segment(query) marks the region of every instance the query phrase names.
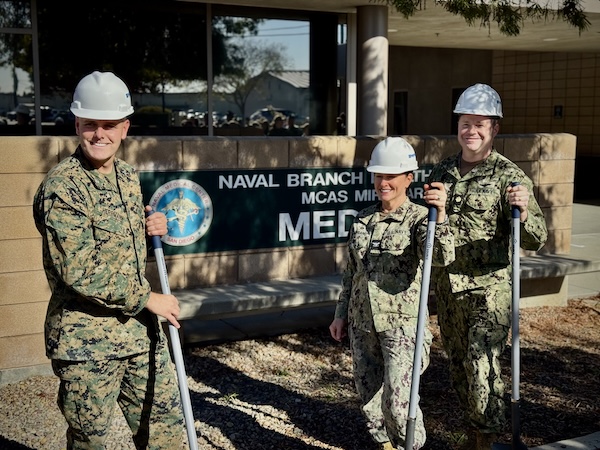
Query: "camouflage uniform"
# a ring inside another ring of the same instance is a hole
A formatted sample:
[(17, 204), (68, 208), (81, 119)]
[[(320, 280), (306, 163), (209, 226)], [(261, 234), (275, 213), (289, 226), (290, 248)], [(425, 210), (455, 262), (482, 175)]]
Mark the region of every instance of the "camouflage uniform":
[[(343, 275), (342, 290), (336, 308), (335, 317), (348, 321), (355, 382), (369, 430), (374, 440), (380, 443), (391, 441), (394, 446), (403, 446), (408, 413), (422, 274), (422, 261), (427, 230), (427, 208), (413, 203), (407, 199), (398, 210), (388, 215), (382, 215), (380, 203), (359, 211), (351, 229), (348, 243), (349, 255), (347, 267)], [(443, 265), (450, 263), (454, 258), (454, 242), (447, 224), (438, 224), (436, 228), (432, 264)], [(422, 413), (418, 410), (415, 432), (414, 448), (419, 448), (426, 442)], [(429, 350), (432, 338), (430, 331), (425, 326), (425, 334), (422, 365), (423, 372), (429, 363)]]
[(507, 408), (504, 399), (504, 384), (501, 379), (499, 357), (504, 350), (510, 327), (511, 293), (511, 207), (508, 201), (506, 189), (514, 180), (526, 187), (530, 193), (527, 220), (520, 225), (521, 247), (528, 250), (540, 250), (547, 238), (547, 231), (543, 214), (533, 195), (533, 183), (517, 165), (493, 150), (489, 157), (462, 177), (459, 173), (460, 153), (446, 159), (435, 166), (428, 180), (444, 182), (448, 193), (446, 209), (456, 246), (456, 260), (445, 268), (433, 268), (432, 280), (435, 288), (442, 340), (450, 361), (451, 380), (465, 414), (467, 423), (484, 433), (502, 432), (506, 422)]
[(161, 449), (181, 447), (183, 419), (176, 378), (169, 354), (167, 340), (156, 316), (145, 309), (150, 293), (150, 285), (145, 278), (146, 254), (145, 218), (139, 180), (133, 168), (116, 158), (114, 167), (118, 188), (107, 178), (91, 167), (79, 147), (74, 155), (64, 160), (50, 171), (40, 186), (34, 198), (34, 220), (43, 240), (43, 263), (52, 294), (48, 307), (45, 324), (46, 355), (52, 359), (54, 372), (60, 377), (59, 405), (69, 425), (67, 435), (69, 448), (102, 450), (117, 401), (123, 411), (132, 430), (137, 448)]

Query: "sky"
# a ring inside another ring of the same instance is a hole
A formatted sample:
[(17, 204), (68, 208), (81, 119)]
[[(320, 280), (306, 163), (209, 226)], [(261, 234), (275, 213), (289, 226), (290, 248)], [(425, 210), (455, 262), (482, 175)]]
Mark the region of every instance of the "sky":
[(309, 70), (309, 22), (305, 21), (268, 20), (259, 27), (259, 33), (257, 39), (274, 42), (279, 42), (281, 45), (286, 47), (286, 54), (291, 63), (291, 67), (288, 67), (289, 70)]
[[(12, 72), (11, 68), (1, 67), (0, 70), (0, 93), (9, 93), (13, 91), (13, 83)], [(24, 91), (31, 92), (33, 88), (31, 83), (29, 81), (29, 75), (25, 72), (17, 68), (18, 89), (17, 91), (18, 95), (23, 95)]]
[[(290, 64), (286, 69), (291, 70), (309, 70), (309, 22), (303, 21), (268, 20), (259, 26), (259, 32), (257, 37), (250, 37), (247, 39), (259, 39), (266, 42), (278, 42), (283, 46)], [(0, 70), (0, 93), (7, 93), (12, 92), (12, 76), (10, 68), (2, 67)], [(18, 88), (18, 94), (22, 96), (24, 92), (31, 92), (32, 88), (28, 75), (19, 69), (17, 69), (17, 77), (19, 81)]]

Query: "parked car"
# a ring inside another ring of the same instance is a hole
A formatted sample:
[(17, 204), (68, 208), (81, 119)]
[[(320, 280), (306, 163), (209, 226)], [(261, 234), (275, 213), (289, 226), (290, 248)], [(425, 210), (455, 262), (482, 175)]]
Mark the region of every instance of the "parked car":
[(62, 110), (58, 111), (54, 118), (54, 123), (57, 125), (73, 125), (75, 122), (75, 117), (73, 113), (69, 110)]
[[(58, 110), (49, 106), (41, 105), (40, 107), (41, 115), (41, 119), (42, 123), (54, 123), (56, 118), (58, 114)], [(34, 117), (34, 113), (33, 115), (34, 110), (33, 105), (30, 109), (31, 110), (31, 114), (32, 120)]]
[[(33, 103), (20, 103), (14, 111), (9, 111), (6, 115), (7, 119), (11, 121), (17, 121), (17, 113), (20, 108), (23, 108), (24, 111), (29, 111), (30, 122), (35, 120), (35, 111)], [(58, 116), (59, 112), (57, 109), (44, 105), (40, 106), (41, 119), (42, 123), (55, 123), (55, 120)]]
[(271, 107), (266, 107), (256, 111), (250, 115), (250, 122), (259, 121), (265, 118), (268, 122), (272, 122), (273, 118), (277, 115), (281, 115), (287, 118), (295, 112), (287, 109)]

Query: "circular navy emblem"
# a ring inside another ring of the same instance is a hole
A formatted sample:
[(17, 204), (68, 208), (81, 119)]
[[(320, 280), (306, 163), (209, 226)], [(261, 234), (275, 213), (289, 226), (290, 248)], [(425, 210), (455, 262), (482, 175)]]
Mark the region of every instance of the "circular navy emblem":
[(183, 246), (191, 244), (200, 239), (209, 229), (213, 215), (212, 202), (206, 191), (199, 185), (191, 180), (183, 179), (176, 179), (168, 182), (159, 187), (152, 196), (149, 203), (154, 211), (159, 211), (165, 214), (167, 218), (168, 233), (160, 239), (165, 243), (174, 246)]

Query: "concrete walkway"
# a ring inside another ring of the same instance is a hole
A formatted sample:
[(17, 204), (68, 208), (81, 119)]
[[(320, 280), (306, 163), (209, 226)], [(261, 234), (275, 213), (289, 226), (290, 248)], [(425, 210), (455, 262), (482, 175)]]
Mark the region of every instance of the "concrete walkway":
[[(573, 203), (573, 218), (571, 244), (570, 256), (577, 258), (588, 259), (596, 259), (600, 258), (600, 200), (595, 204)], [(581, 274), (568, 276), (568, 298), (589, 297), (600, 293), (600, 272), (592, 272)]]
[(586, 436), (559, 441), (554, 443), (546, 444), (536, 447), (531, 448), (535, 450), (595, 450), (600, 449), (600, 431)]
[[(570, 257), (586, 259), (598, 259), (600, 255), (600, 201), (595, 204), (574, 203), (573, 208), (573, 220)], [(594, 296), (600, 293), (600, 271), (568, 276), (568, 295), (569, 299)], [(572, 438), (535, 447), (529, 450), (600, 450), (600, 430), (598, 432), (584, 436)]]

